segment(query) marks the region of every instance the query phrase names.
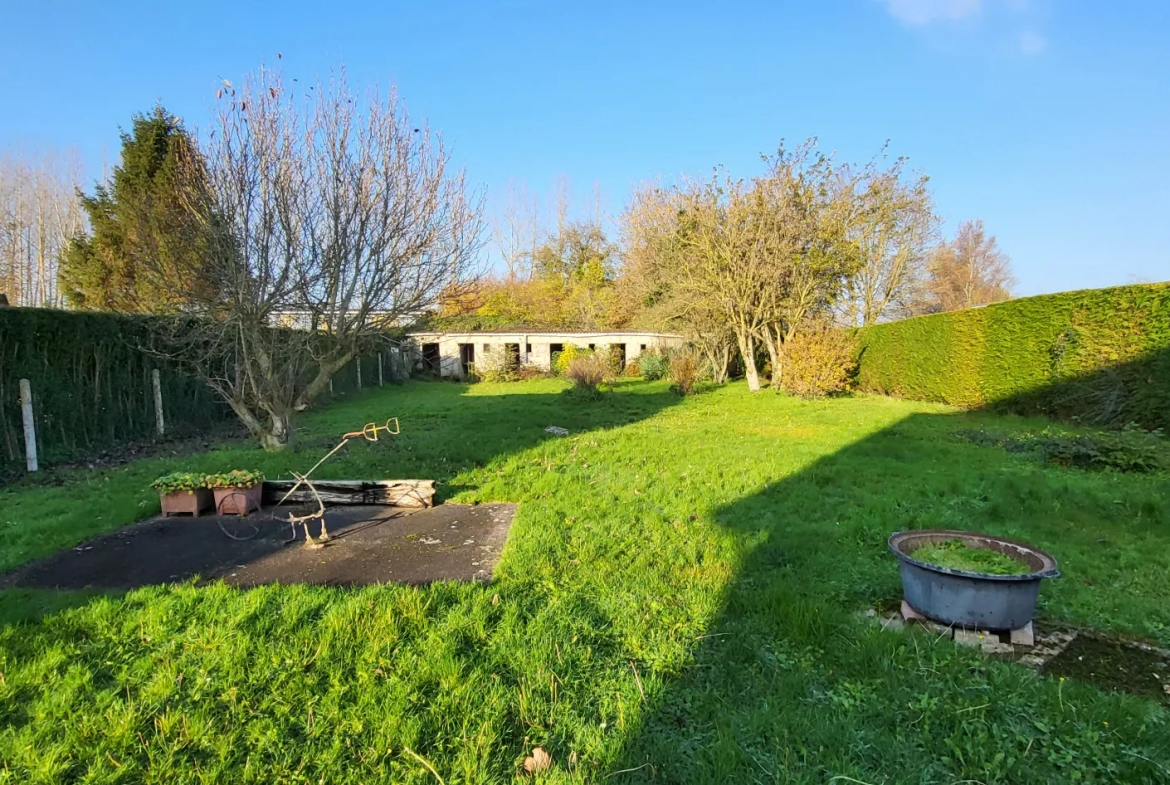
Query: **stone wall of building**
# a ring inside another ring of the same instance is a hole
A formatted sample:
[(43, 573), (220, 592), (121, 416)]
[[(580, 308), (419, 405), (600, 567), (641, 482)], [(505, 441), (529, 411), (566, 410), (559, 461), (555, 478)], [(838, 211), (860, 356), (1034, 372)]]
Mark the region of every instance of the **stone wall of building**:
[(439, 373), (443, 377), (464, 378), (469, 361), (480, 371), (496, 367), (508, 356), (508, 344), (513, 345), (519, 364), (550, 371), (553, 352), (569, 343), (582, 348), (608, 352), (608, 347), (618, 345), (624, 348), (626, 362), (636, 359), (642, 352), (654, 347), (675, 348), (683, 345), (684, 339), (679, 335), (635, 332), (603, 332), (587, 333), (475, 332), (471, 333), (414, 333), (408, 336), (412, 343), (416, 366), (423, 372)]

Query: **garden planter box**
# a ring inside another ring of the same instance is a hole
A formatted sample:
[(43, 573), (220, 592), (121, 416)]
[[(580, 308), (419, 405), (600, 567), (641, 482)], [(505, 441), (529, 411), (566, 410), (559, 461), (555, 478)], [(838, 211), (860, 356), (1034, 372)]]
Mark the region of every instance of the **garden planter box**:
[(213, 494), (210, 489), (203, 488), (194, 490), (179, 490), (160, 495), (160, 499), (163, 517), (167, 517), (176, 514), (188, 514), (196, 517), (214, 504)]
[[(946, 625), (970, 629), (1013, 630), (1022, 628), (1033, 620), (1042, 579), (1060, 576), (1056, 560), (1045, 552), (1031, 546), (997, 537), (952, 530), (919, 530), (896, 533), (889, 538), (889, 548), (899, 560), (905, 601), (915, 612)], [(1028, 565), (1029, 572), (1017, 575), (995, 575), (954, 569), (918, 560), (911, 555), (921, 543), (960, 540), (974, 547), (983, 547), (1014, 557)]]
[(245, 515), (255, 510), (260, 510), (263, 484), (258, 483), (247, 487), (240, 487), (218, 488), (214, 489), (214, 502), (217, 513), (221, 515)]

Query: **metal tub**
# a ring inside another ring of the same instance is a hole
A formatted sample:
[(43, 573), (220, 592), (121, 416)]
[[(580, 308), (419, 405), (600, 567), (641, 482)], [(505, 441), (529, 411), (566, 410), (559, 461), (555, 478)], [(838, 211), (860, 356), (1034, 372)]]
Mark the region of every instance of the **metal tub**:
[[(941, 530), (920, 530), (894, 533), (889, 539), (889, 548), (899, 560), (905, 601), (916, 611), (940, 623), (971, 629), (1010, 630), (1024, 627), (1033, 619), (1042, 579), (1060, 576), (1056, 560), (1046, 553), (1028, 545), (996, 537), (959, 531)], [(991, 549), (1025, 562), (1032, 569), (1028, 574), (1002, 576), (956, 570), (916, 560), (911, 554), (921, 544), (960, 539), (972, 547)]]

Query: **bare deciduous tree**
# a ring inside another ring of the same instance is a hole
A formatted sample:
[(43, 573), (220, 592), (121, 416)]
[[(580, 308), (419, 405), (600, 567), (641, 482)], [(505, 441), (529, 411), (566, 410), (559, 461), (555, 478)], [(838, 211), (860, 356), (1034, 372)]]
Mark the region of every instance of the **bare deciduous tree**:
[(62, 307), (63, 301), (58, 286), (58, 261), (71, 239), (84, 229), (85, 223), (77, 197), (81, 173), (80, 157), (74, 150), (63, 155), (48, 150), (37, 159), (32, 156), (3, 155), (0, 159), (0, 292), (6, 293), (11, 304), (32, 307)]
[(987, 234), (982, 220), (962, 222), (953, 241), (937, 246), (929, 259), (928, 300), (926, 311), (931, 312), (957, 310), (1010, 299), (1015, 280), (1011, 273), (1010, 258), (999, 248), (995, 237)]
[(468, 191), (463, 173), (454, 170), (441, 140), (410, 120), (394, 92), (360, 97), (348, 89), (343, 74), (300, 94), (285, 85), (278, 73), (264, 69), (236, 89), (225, 82), (213, 128), (204, 148), (205, 170), (188, 172), (190, 207), (212, 238), (207, 264), (217, 294), (205, 296), (206, 289), (184, 292), (185, 310), (175, 318), (167, 349), (186, 362), (220, 394), (266, 449), (281, 449), (293, 440), (293, 417), (329, 387), (330, 377), (388, 330), (474, 279), (482, 241), (481, 200)]
[(883, 319), (906, 316), (920, 310), (925, 293), (928, 247), (935, 235), (937, 223), (926, 177), (921, 175), (909, 181), (904, 178), (905, 159), (900, 158), (889, 168), (881, 170), (873, 162), (858, 172), (842, 171), (839, 186), (848, 192), (851, 211), (847, 236), (856, 244), (861, 264), (848, 280), (842, 300), (842, 315), (848, 325), (855, 326), (871, 325)]
[(531, 277), (532, 259), (538, 244), (539, 230), (535, 198), (530, 195), (523, 183), (518, 187), (510, 182), (506, 199), (493, 218), (493, 237), (505, 265), (508, 282), (525, 281)]

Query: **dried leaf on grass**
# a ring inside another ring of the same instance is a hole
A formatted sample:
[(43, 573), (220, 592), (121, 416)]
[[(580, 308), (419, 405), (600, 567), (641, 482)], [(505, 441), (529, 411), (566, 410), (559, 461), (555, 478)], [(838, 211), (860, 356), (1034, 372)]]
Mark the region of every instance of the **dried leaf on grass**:
[(552, 763), (551, 757), (542, 747), (535, 747), (531, 755), (525, 758), (523, 765), (524, 770), (530, 774), (546, 771), (551, 767)]

